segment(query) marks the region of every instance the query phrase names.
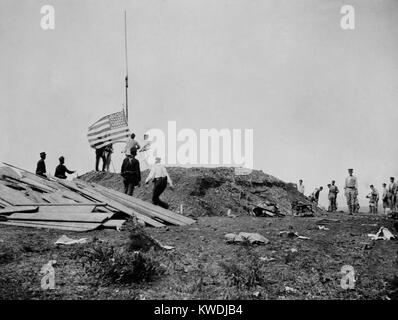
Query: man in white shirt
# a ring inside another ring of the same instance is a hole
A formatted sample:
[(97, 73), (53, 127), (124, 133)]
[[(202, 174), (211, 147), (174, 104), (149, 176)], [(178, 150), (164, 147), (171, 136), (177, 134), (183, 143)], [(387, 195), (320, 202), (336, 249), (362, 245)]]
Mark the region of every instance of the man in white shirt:
[(345, 188), (344, 186), (345, 191), (345, 195), (347, 200), (347, 204), (349, 209), (349, 214), (351, 215), (356, 211), (355, 209), (357, 201), (358, 191), (358, 183), (357, 179), (353, 174), (353, 169), (348, 169), (349, 175), (345, 180)]
[(125, 147), (122, 152), (126, 154), (126, 156), (129, 155), (131, 155), (131, 152), (130, 152), (132, 148), (136, 149), (137, 151), (141, 148), (140, 147), (139, 143), (135, 140), (135, 135), (136, 134), (132, 133), (129, 140), (126, 143)]
[(300, 193), (304, 195), (305, 188), (303, 184), (303, 180), (300, 179), (297, 188)]
[(172, 189), (173, 184), (171, 179), (164, 165), (160, 164), (161, 160), (160, 156), (155, 158), (155, 163), (152, 167), (148, 176), (145, 182), (146, 186), (152, 179), (154, 183), (152, 202), (153, 204), (158, 205), (168, 210), (169, 205), (161, 200), (159, 198), (166, 188), (168, 182)]

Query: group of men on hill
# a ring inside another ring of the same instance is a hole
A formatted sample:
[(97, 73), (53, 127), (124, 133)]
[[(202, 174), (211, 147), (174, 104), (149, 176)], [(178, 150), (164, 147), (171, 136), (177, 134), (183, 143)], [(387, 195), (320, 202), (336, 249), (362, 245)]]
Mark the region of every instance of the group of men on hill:
[[(132, 196), (134, 192), (135, 187), (141, 185), (141, 175), (140, 162), (136, 158), (139, 149), (141, 153), (147, 151), (149, 148), (148, 135), (143, 136), (146, 143), (141, 149), (140, 145), (135, 139), (135, 134), (132, 134), (127, 142), (123, 152), (126, 154), (121, 167), (121, 176), (123, 177), (124, 189), (124, 193)], [(145, 181), (145, 185), (152, 181), (154, 183), (152, 199), (153, 204), (158, 205), (164, 208), (169, 208), (168, 204), (160, 199), (160, 195), (164, 192), (168, 184), (172, 187), (174, 186), (165, 166), (161, 164), (161, 158), (156, 156), (154, 165), (152, 166), (149, 174)], [(103, 163), (103, 171), (108, 171), (111, 160), (111, 155), (113, 152), (113, 145), (109, 145), (100, 149), (96, 149), (96, 157), (95, 170), (98, 171), (100, 159)], [(72, 174), (76, 172), (68, 169), (65, 165), (65, 159), (62, 155), (59, 159), (59, 165), (56, 167), (54, 176), (61, 179), (65, 179), (67, 178), (66, 174)], [(46, 161), (46, 152), (40, 152), (40, 159), (37, 163), (36, 174), (41, 176), (47, 179)], [(143, 160), (147, 163), (147, 156), (145, 156)]]
[[(147, 142), (148, 135), (144, 135), (144, 139), (147, 143), (142, 148), (135, 139), (135, 134), (133, 133), (128, 140), (124, 149), (125, 157), (121, 169), (121, 174), (123, 178), (124, 188), (124, 193), (133, 196), (135, 186), (140, 186), (141, 182), (141, 177), (140, 162), (136, 158), (138, 150), (141, 152), (148, 150), (150, 143)], [(173, 188), (172, 181), (164, 165), (161, 164), (161, 158), (156, 156), (154, 165), (152, 166), (149, 174), (145, 181), (145, 186), (152, 180), (154, 184), (152, 199), (153, 204), (168, 208), (168, 204), (164, 202), (159, 198), (166, 188), (168, 183)], [(359, 212), (358, 189), (358, 180), (353, 174), (353, 169), (348, 169), (348, 175), (345, 180), (344, 190), (350, 215)], [(394, 177), (390, 177), (390, 184), (383, 183), (382, 202), (385, 214), (387, 208), (393, 211), (397, 210), (398, 186)], [(103, 163), (103, 171), (108, 171), (113, 151), (113, 146), (112, 144), (96, 150), (96, 161), (95, 168), (97, 172), (101, 158)], [(337, 197), (340, 189), (335, 185), (335, 181), (333, 180), (327, 185), (329, 189), (328, 196), (329, 203), (328, 212), (337, 212)], [(372, 185), (370, 185), (370, 193), (365, 197), (369, 198), (369, 211), (372, 213), (378, 213), (379, 191)], [(67, 179), (66, 174), (72, 174), (76, 171), (69, 170), (65, 165), (65, 159), (62, 155), (59, 159), (59, 165), (56, 167), (54, 176), (61, 179)], [(40, 159), (37, 164), (36, 174), (47, 178), (46, 163), (46, 152), (40, 152)], [(310, 200), (318, 204), (320, 192), (324, 189), (321, 186), (313, 191), (309, 197)], [(305, 189), (302, 178), (297, 186), (298, 191), (304, 195)], [(147, 156), (143, 159), (146, 163)]]
[[(135, 139), (135, 134), (133, 133), (127, 142), (123, 151), (122, 152), (126, 154), (121, 167), (121, 176), (123, 177), (124, 189), (125, 194), (132, 196), (136, 187), (141, 185), (141, 176), (140, 161), (136, 157), (138, 152), (146, 152), (149, 146), (148, 142), (141, 148), (140, 144)], [(164, 208), (169, 208), (168, 204), (160, 199), (160, 195), (164, 192), (168, 184), (173, 187), (172, 181), (164, 165), (161, 164), (161, 157), (155, 157), (155, 164), (152, 166), (149, 174), (145, 181), (146, 186), (151, 180), (154, 183), (152, 199), (153, 204), (158, 205)], [(143, 139), (147, 141), (148, 136), (146, 134)], [(146, 157), (144, 157), (144, 161), (146, 162)], [(98, 166), (97, 161), (96, 162), (96, 166)]]
[[(65, 165), (65, 160), (64, 156), (60, 156), (62, 157), (59, 157), (59, 164), (56, 168), (55, 171), (54, 176), (60, 179), (65, 179), (67, 178), (66, 173), (71, 174), (75, 173), (75, 171), (69, 170)], [(47, 173), (45, 161), (46, 157), (46, 153), (41, 151), (40, 155), (40, 159), (37, 163), (36, 172), (36, 174), (41, 176), (43, 177), (47, 177)]]
[[(359, 212), (358, 189), (358, 180), (353, 174), (353, 169), (348, 169), (348, 175), (345, 180), (345, 187), (344, 185), (345, 195), (349, 211), (349, 214), (357, 213)], [(390, 177), (390, 183), (387, 188), (386, 182), (382, 184), (383, 189), (382, 196), (382, 203), (385, 214), (388, 207), (392, 211), (397, 210), (398, 189), (398, 185), (395, 181), (395, 177)], [(329, 205), (328, 212), (337, 212), (337, 194), (340, 192), (333, 179), (330, 184), (327, 185), (329, 190), (328, 195)], [(365, 197), (369, 199), (369, 213), (378, 213), (379, 194), (378, 190), (372, 185), (370, 185), (370, 193)], [(309, 197), (310, 200), (317, 204), (318, 204), (320, 192), (324, 189), (321, 186), (313, 191)], [(303, 184), (303, 180), (299, 180), (299, 184), (297, 186), (298, 191), (304, 195), (305, 188)]]
[[(104, 146), (95, 150), (96, 161), (95, 162), (95, 171), (100, 171), (99, 168), (100, 161), (102, 160), (102, 171), (110, 171), (110, 166), (112, 162), (112, 154), (114, 151), (113, 144), (108, 145)], [(134, 148), (143, 152), (147, 151), (150, 144), (148, 141), (148, 136), (146, 133), (144, 136), (144, 145), (142, 148), (139, 144), (135, 139), (135, 134), (133, 133), (128, 140), (122, 152), (126, 154), (126, 155), (130, 154), (130, 149)], [(144, 160), (147, 164), (147, 157), (145, 154)]]

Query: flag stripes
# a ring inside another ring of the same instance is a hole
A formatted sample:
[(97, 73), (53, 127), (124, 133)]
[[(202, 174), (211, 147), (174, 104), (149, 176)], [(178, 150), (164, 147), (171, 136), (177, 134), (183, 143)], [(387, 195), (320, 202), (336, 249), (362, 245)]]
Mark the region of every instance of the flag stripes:
[(103, 117), (90, 126), (89, 126), (87, 135), (88, 141), (91, 147), (98, 149), (110, 144), (114, 143), (129, 137), (130, 133), (125, 115), (123, 111), (115, 113)]
[(129, 132), (128, 128), (123, 130), (118, 130), (114, 132), (108, 134), (102, 135), (102, 138), (95, 138), (89, 139), (89, 143), (92, 144), (96, 144), (104, 142), (109, 140), (110, 137), (119, 136), (123, 136), (127, 135), (128, 138)]

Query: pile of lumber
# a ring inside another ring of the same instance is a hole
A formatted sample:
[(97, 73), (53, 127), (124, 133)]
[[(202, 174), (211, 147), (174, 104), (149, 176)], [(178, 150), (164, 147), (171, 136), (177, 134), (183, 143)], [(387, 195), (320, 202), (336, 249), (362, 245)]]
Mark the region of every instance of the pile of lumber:
[(0, 168), (0, 224), (6, 225), (66, 230), (71, 231), (88, 231), (100, 228), (120, 228), (128, 217), (133, 217), (149, 226), (160, 227), (167, 225), (175, 225), (182, 226), (191, 224), (196, 221), (189, 218), (111, 189), (94, 184), (89, 184), (79, 180), (70, 181), (49, 177), (45, 178), (16, 167), (7, 164)]

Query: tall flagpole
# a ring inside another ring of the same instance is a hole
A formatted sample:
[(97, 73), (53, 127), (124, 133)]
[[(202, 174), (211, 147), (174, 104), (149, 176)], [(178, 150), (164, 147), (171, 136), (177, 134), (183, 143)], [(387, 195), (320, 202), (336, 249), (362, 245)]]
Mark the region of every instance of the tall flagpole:
[(126, 104), (126, 118), (128, 121), (128, 64), (127, 45), (127, 18), (126, 9), (125, 12), (125, 51), (126, 69), (125, 86)]

